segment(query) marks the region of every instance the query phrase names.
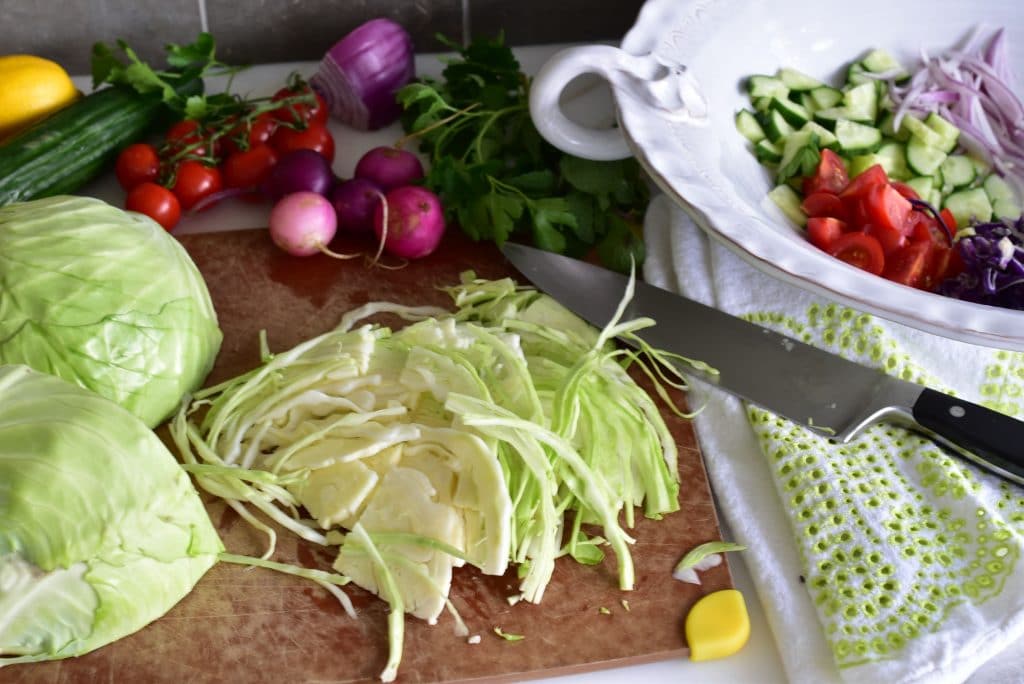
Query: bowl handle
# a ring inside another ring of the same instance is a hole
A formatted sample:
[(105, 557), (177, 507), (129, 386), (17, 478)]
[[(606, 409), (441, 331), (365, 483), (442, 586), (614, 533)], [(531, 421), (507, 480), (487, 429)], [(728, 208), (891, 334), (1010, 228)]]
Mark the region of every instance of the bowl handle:
[(619, 128), (599, 129), (582, 126), (569, 119), (561, 109), (560, 94), (574, 78), (585, 73), (597, 74), (609, 82), (620, 110), (629, 102), (641, 107), (652, 107), (673, 119), (701, 125), (707, 121), (707, 103), (691, 73), (682, 65), (669, 65), (662, 62), (654, 55), (633, 55), (612, 46), (590, 45), (564, 49), (551, 57), (544, 65), (533, 80), (530, 91), (530, 111), (534, 124), (545, 139), (563, 151), (584, 158), (596, 160), (613, 160), (633, 156), (623, 132)]

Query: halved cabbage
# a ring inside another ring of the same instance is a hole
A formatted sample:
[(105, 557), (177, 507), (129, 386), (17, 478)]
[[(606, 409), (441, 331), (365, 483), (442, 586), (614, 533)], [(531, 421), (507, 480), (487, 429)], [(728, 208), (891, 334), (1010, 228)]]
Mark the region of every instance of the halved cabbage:
[(152, 220), (140, 214), (126, 212), (94, 198), (61, 196), (0, 207), (0, 364), (23, 364), (63, 378), (106, 397), (128, 409), (152, 428), (170, 415), (185, 394), (199, 387), (212, 365), (223, 337), (204, 281), (183, 246)]
[(193, 588), (198, 579), (216, 562), (223, 546), (193, 485), (159, 438), (136, 417), (99, 395), (22, 365), (0, 366), (0, 666), (81, 655), (134, 632), (164, 614)]

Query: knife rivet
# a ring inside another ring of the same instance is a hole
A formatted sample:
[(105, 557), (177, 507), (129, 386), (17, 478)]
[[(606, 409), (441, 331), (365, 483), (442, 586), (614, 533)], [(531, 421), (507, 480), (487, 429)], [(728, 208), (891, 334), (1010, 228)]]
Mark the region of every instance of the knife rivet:
[(955, 405), (949, 408), (949, 413), (952, 417), (956, 418), (960, 418), (964, 417), (966, 412), (963, 406)]

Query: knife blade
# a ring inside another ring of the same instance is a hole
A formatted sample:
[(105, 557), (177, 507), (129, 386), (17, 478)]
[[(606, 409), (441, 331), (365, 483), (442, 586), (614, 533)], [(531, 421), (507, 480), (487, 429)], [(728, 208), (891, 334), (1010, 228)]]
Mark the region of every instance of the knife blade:
[[(839, 442), (848, 442), (871, 424), (881, 421), (895, 422), (921, 432), (953, 452), (1008, 480), (1024, 485), (1024, 422), (934, 389), (899, 379), (645, 282), (636, 281), (634, 296), (625, 309), (623, 320), (649, 316), (657, 324), (636, 333), (645, 343), (708, 365), (710, 372), (679, 363), (679, 370)], [(501, 249), (508, 260), (535, 286), (590, 323), (602, 328), (612, 319), (629, 284), (626, 276), (579, 260), (514, 243), (506, 243)]]

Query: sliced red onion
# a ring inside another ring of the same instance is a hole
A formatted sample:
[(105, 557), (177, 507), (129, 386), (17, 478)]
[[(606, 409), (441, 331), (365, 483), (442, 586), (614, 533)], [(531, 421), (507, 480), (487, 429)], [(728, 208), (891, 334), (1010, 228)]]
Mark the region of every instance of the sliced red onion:
[(320, 62), (317, 73), (310, 78), (310, 83), (325, 99), (333, 116), (342, 122), (359, 130), (373, 130), (393, 123), (401, 113), (401, 107), (396, 100), (395, 93), (415, 77), (414, 51), (411, 38), (402, 26), (389, 19), (379, 18), (362, 24), (335, 44)]

